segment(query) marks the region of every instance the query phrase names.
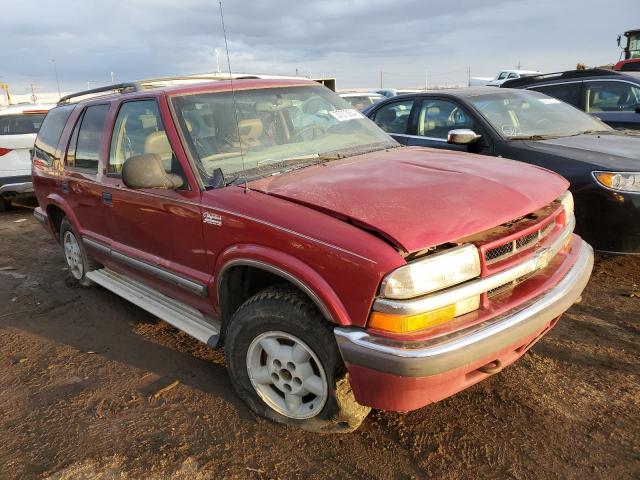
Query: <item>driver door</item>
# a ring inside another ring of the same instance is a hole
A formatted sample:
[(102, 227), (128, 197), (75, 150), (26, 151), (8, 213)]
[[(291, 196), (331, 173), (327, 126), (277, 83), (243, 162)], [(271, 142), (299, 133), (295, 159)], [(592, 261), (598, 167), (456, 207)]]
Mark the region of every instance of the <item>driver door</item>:
[(447, 138), (449, 131), (456, 129), (470, 129), (480, 134), (478, 123), (456, 102), (449, 100), (434, 98), (423, 98), (414, 115), (412, 129), (413, 134), (408, 137), (407, 145), (427, 147), (461, 151), (469, 151), (469, 146), (449, 144)]
[[(210, 278), (205, 251), (200, 208), (200, 191), (197, 185), (190, 185), (184, 174), (187, 162), (181, 163), (174, 152), (167, 135), (158, 104), (154, 98), (123, 102), (120, 107), (114, 123), (108, 162), (108, 180), (105, 184), (105, 195), (110, 198), (114, 218), (112, 248), (118, 253), (115, 257), (119, 268), (168, 295), (206, 311), (212, 308), (206, 296), (206, 286)], [(165, 189), (130, 189), (123, 183), (121, 175), (123, 164), (131, 157), (143, 154), (156, 154), (161, 158), (167, 172), (181, 176), (183, 180), (183, 186), (175, 190)]]

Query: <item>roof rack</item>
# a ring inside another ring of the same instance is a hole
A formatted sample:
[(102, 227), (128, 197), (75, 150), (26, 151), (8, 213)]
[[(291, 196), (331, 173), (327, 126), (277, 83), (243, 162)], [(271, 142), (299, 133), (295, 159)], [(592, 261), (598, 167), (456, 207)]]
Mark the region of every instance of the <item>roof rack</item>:
[[(81, 91), (61, 97), (57, 105), (69, 103), (71, 99), (102, 93), (110, 94), (119, 93), (127, 93), (141, 91), (147, 89), (156, 88), (193, 81), (212, 81), (229, 80), (228, 76), (221, 75), (217, 76), (200, 75), (198, 76), (182, 76), (162, 77), (146, 79), (133, 82), (122, 83)], [(259, 78), (257, 77), (242, 77), (245, 78)]]
[(503, 87), (519, 87), (549, 80), (582, 78), (589, 76), (603, 76), (621, 74), (619, 72), (602, 68), (593, 68), (591, 69), (567, 71), (528, 76), (509, 80), (500, 85)]
[(82, 91), (67, 95), (60, 98), (57, 105), (61, 105), (69, 102), (71, 99), (88, 95), (107, 92), (114, 92), (121, 93), (127, 91), (138, 91), (141, 89), (139, 84), (134, 82), (130, 82), (128, 83), (122, 83), (96, 88)]

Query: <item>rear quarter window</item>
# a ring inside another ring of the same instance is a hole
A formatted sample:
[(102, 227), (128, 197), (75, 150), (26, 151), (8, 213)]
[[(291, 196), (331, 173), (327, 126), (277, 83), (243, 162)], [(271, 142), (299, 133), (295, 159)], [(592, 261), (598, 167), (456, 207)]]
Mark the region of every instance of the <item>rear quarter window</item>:
[(71, 113), (76, 105), (66, 105), (68, 106), (57, 107), (49, 111), (41, 125), (35, 143), (35, 148), (34, 157), (51, 165), (56, 157), (56, 152), (59, 141), (67, 121)]

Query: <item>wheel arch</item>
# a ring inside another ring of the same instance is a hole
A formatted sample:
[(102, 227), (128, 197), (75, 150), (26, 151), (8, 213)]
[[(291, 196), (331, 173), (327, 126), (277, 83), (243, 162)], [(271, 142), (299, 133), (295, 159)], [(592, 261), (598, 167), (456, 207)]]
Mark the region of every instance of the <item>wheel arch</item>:
[(52, 194), (47, 197), (48, 203), (44, 209), (47, 213), (47, 217), (53, 232), (59, 241), (60, 225), (64, 217), (67, 217), (75, 230), (80, 233), (79, 224), (77, 218), (68, 204), (65, 199), (56, 194)]
[[(345, 308), (335, 292), (321, 275), (307, 264), (292, 256), (277, 250), (259, 246), (242, 245), (228, 249), (218, 260), (211, 291), (215, 293), (215, 303), (218, 308), (224, 331), (229, 320), (237, 308), (247, 299), (258, 291), (276, 283), (287, 283), (294, 286), (310, 299), (329, 322), (340, 325), (348, 325), (352, 323)], [(233, 285), (242, 287), (233, 290)]]

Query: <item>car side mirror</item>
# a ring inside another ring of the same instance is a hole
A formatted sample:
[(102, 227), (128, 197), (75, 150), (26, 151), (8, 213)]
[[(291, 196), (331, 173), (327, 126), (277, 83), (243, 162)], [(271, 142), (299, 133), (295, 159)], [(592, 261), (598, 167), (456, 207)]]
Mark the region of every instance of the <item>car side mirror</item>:
[(636, 113), (640, 113), (640, 104), (635, 106), (635, 111)]
[(481, 135), (476, 134), (473, 130), (467, 129), (455, 129), (448, 132), (447, 142), (451, 144), (461, 145), (465, 145), (473, 143), (477, 141), (481, 138)]
[(159, 155), (155, 154), (143, 154), (128, 158), (125, 162), (122, 168), (122, 179), (125, 185), (132, 189), (168, 189), (173, 190), (179, 188), (183, 185), (183, 181), (180, 176), (166, 172), (162, 161)]

